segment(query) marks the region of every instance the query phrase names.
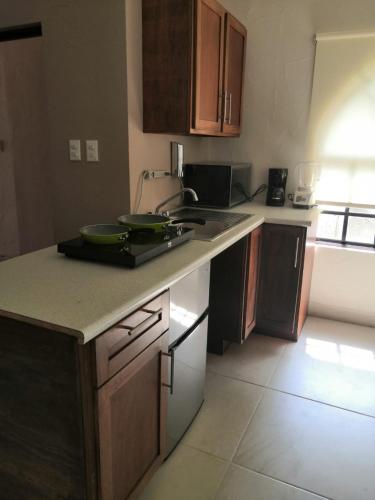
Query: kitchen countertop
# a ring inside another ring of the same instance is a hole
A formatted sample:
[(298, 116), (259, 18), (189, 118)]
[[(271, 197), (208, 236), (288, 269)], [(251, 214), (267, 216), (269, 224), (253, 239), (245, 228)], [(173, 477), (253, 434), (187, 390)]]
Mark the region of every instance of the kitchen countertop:
[(111, 265), (71, 259), (57, 253), (55, 246), (25, 255), (0, 263), (0, 315), (44, 327), (48, 329), (76, 336), (81, 344), (88, 342), (149, 300), (198, 267), (211, 259), (264, 222), (274, 222), (284, 224), (311, 225), (318, 211), (305, 211), (288, 208), (275, 208), (253, 203), (245, 203), (231, 210), (255, 215), (240, 223), (212, 242), (194, 240), (180, 246), (134, 269), (129, 269)]
[(292, 204), (288, 204), (283, 207), (275, 207), (267, 206), (258, 202), (252, 202), (239, 205), (233, 208), (232, 211), (246, 213), (263, 216), (266, 223), (271, 223), (291, 225), (305, 226), (309, 227), (316, 221), (319, 214), (319, 210), (317, 207), (308, 210), (302, 209), (296, 209), (292, 207)]

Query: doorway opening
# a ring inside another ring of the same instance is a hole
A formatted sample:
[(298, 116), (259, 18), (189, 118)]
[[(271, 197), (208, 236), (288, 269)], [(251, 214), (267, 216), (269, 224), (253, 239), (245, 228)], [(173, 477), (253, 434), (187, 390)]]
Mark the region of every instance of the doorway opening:
[(0, 204), (0, 260), (7, 259), (51, 245), (54, 241), (53, 234), (51, 194), (52, 177), (49, 169), (47, 157), (48, 131), (46, 116), (46, 99), (43, 58), (43, 43), (42, 28), (40, 22), (28, 25), (0, 28)]

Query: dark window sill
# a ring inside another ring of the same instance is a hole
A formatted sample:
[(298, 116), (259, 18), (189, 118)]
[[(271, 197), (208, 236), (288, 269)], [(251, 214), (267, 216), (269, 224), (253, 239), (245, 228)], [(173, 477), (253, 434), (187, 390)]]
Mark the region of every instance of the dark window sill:
[(370, 253), (375, 253), (375, 249), (373, 246), (369, 245), (365, 245), (350, 243), (345, 243), (345, 244), (338, 241), (327, 240), (317, 238), (316, 242), (318, 246), (324, 246), (331, 247), (343, 250), (347, 249), (348, 250), (353, 250), (365, 252)]

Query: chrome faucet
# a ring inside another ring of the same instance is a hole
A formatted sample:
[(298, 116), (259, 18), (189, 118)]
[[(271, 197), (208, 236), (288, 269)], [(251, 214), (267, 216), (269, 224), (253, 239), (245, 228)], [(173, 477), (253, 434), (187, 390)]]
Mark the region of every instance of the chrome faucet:
[(198, 198), (197, 194), (193, 189), (189, 188), (182, 188), (179, 192), (169, 197), (155, 207), (155, 214), (159, 214), (161, 208), (169, 202), (178, 197), (184, 192), (189, 192), (192, 196), (194, 201), (197, 202)]

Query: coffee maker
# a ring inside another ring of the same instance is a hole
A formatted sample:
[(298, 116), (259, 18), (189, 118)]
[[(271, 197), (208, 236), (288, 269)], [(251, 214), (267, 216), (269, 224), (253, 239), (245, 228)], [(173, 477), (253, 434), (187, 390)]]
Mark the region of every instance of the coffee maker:
[(269, 168), (268, 184), (267, 197), (266, 204), (270, 206), (284, 206), (285, 202), (286, 194), (286, 185), (288, 173), (288, 168)]

